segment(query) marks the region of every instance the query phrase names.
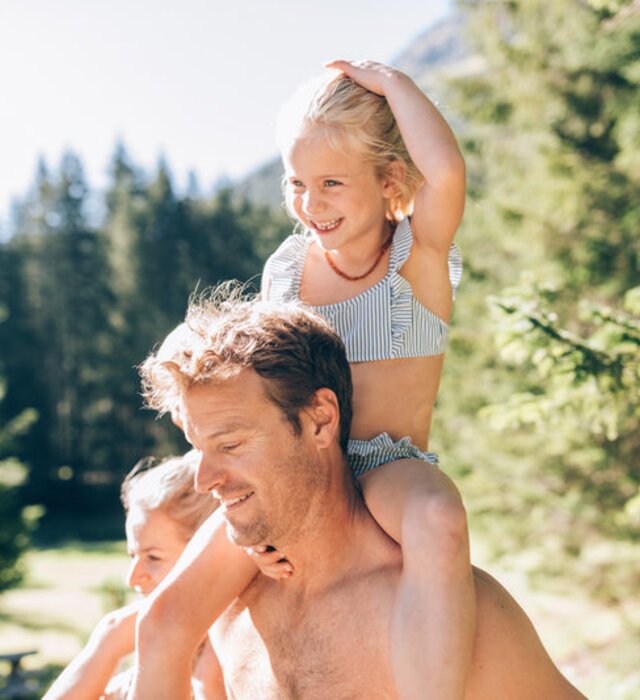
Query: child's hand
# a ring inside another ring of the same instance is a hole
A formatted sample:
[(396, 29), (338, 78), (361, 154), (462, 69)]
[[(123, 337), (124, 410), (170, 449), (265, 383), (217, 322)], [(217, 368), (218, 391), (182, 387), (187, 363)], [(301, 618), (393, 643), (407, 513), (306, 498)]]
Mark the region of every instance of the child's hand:
[(382, 95), (386, 95), (386, 87), (391, 79), (400, 75), (404, 75), (398, 71), (382, 64), (371, 61), (356, 61), (334, 60), (325, 64), (325, 67), (339, 70), (366, 89), (377, 94)]
[(118, 658), (125, 656), (135, 650), (135, 627), (138, 613), (144, 601), (140, 599), (120, 609), (110, 612), (102, 618), (92, 633), (92, 640), (97, 647), (101, 649), (102, 653), (111, 657)]
[(277, 580), (282, 580), (288, 578), (293, 575), (293, 565), (283, 556), (281, 552), (274, 548), (260, 545), (250, 548), (245, 548), (245, 550), (260, 569), (263, 574)]

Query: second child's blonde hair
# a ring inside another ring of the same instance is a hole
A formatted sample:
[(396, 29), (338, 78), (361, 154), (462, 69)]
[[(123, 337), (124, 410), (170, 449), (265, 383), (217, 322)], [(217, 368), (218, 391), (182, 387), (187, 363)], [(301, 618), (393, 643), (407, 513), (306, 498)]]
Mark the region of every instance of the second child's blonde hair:
[(406, 171), (403, 178), (393, 177), (399, 193), (389, 201), (387, 218), (397, 221), (411, 214), (415, 195), (425, 179), (411, 159), (392, 111), (385, 97), (371, 92), (343, 74), (334, 75), (330, 73), (303, 85), (285, 104), (279, 114), (277, 124), (277, 139), (281, 152), (285, 152), (295, 140), (309, 130), (320, 131), (336, 151), (346, 145), (361, 153), (362, 157), (373, 164), (379, 177), (389, 177), (391, 173), (390, 166), (395, 162), (401, 163)]
[(174, 522), (182, 538), (187, 542), (199, 527), (216, 509), (218, 502), (211, 495), (195, 492), (194, 478), (198, 462), (198, 453), (193, 450), (181, 456), (168, 458), (146, 470), (140, 471), (141, 460), (125, 478), (121, 488), (121, 499), (126, 513), (136, 506), (146, 512), (161, 511)]

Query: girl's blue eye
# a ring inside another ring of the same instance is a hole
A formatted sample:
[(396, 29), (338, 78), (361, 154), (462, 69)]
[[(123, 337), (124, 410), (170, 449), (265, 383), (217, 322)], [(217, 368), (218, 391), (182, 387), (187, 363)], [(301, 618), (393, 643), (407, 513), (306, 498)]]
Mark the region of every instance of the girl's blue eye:
[(330, 179), (324, 181), (325, 186), (330, 187), (335, 187), (340, 185), (343, 184), (336, 180)]
[(297, 180), (293, 180), (289, 182), (291, 183), (290, 184), (293, 188), (295, 192), (299, 192), (303, 190), (304, 190), (304, 183), (301, 181)]

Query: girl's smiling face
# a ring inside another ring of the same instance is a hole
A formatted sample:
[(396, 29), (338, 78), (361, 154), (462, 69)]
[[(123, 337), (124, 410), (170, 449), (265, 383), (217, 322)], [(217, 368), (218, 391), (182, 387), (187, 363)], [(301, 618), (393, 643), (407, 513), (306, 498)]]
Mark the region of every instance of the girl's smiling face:
[(127, 576), (127, 584), (145, 596), (152, 592), (168, 573), (177, 561), (187, 542), (180, 534), (178, 526), (173, 519), (161, 510), (149, 511), (133, 503), (127, 515), (126, 524), (127, 547), (131, 562)]
[(317, 130), (311, 129), (301, 134), (283, 156), (286, 181), (286, 200), (288, 208), (303, 225), (313, 231), (319, 244), (325, 249), (337, 249), (347, 245), (356, 245), (366, 239), (370, 243), (372, 236), (379, 240), (385, 240), (387, 233), (385, 218), (388, 200), (395, 191), (395, 184), (379, 177), (373, 165), (356, 150), (347, 146), (338, 150)]

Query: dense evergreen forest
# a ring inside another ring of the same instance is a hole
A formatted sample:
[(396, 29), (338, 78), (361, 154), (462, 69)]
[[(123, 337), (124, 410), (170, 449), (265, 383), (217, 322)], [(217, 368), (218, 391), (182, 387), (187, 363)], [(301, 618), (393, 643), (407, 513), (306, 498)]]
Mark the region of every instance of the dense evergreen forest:
[[(470, 67), (442, 82), (441, 100), (454, 114), (469, 171), (469, 202), (458, 241), (465, 257), (465, 273), (456, 304), (454, 327), (436, 414), (432, 446), (465, 495), (473, 530), (482, 531), (497, 553), (518, 553), (534, 573), (570, 577), (575, 584), (615, 602), (636, 588), (640, 516), (640, 7), (637, 1), (520, 0), (487, 3), (461, 2)], [(177, 195), (166, 163), (151, 177), (140, 172), (119, 145), (112, 159), (110, 184), (105, 194), (92, 191), (77, 157), (70, 152), (53, 171), (41, 162), (32, 191), (17, 205), (13, 234), (0, 244), (0, 360), (1, 394), (0, 589), (18, 580), (13, 565), (39, 515), (40, 539), (71, 532), (98, 537), (119, 531), (117, 489), (121, 477), (140, 456), (180, 451), (184, 444), (174, 427), (141, 409), (135, 365), (183, 315), (189, 293), (230, 277), (257, 283), (264, 258), (292, 227), (281, 208), (254, 204), (227, 189), (205, 198), (196, 189)], [(432, 75), (415, 70), (419, 84), (432, 85)]]
[[(142, 409), (136, 367), (159, 340), (182, 319), (190, 293), (232, 277), (258, 286), (264, 258), (291, 227), (283, 211), (272, 212), (241, 200), (224, 190), (207, 199), (192, 192), (177, 196), (167, 166), (161, 163), (153, 177), (147, 179), (129, 160), (122, 146), (117, 147), (111, 166), (111, 184), (102, 198), (90, 190), (77, 157), (68, 152), (53, 172), (41, 162), (32, 192), (16, 207), (15, 232), (0, 250), (0, 302), (3, 312), (0, 334), (2, 376), (6, 379), (1, 411), (7, 437), (3, 450), (17, 456), (29, 469), (20, 493), (23, 503), (44, 505), (40, 536), (83, 533), (94, 537), (120, 534), (118, 492), (120, 479), (142, 455), (180, 452), (185, 445), (177, 430)], [(89, 514), (88, 530), (81, 524)]]

